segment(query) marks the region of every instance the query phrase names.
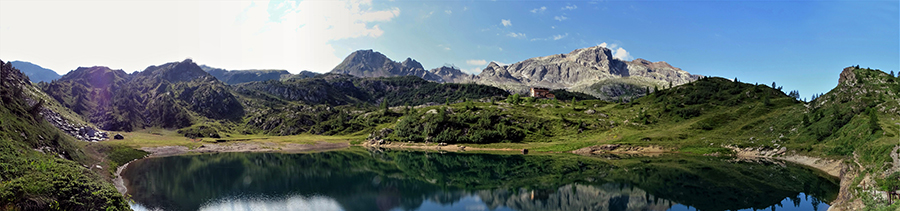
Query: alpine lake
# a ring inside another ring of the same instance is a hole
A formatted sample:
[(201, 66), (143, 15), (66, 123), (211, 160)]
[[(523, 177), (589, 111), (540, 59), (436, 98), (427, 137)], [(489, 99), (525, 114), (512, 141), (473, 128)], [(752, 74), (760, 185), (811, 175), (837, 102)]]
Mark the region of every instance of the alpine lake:
[(301, 153), (218, 153), (146, 158), (132, 162), (122, 173), (134, 210), (322, 210), (467, 210), (687, 210), (826, 210), (839, 193), (839, 180), (820, 171), (796, 164), (777, 160), (667, 154), (633, 156), (610, 154), (599, 156), (587, 156), (563, 153), (554, 154), (503, 152), (498, 153), (414, 151), (353, 147), (343, 150)]

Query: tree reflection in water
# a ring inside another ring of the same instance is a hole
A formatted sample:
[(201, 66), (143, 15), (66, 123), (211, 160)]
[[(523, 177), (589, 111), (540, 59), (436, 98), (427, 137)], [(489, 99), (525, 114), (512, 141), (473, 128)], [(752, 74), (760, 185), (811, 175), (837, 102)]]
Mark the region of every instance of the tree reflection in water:
[(133, 162), (123, 173), (132, 198), (142, 207), (170, 210), (220, 210), (224, 208), (285, 210), (396, 210), (465, 210), (469, 208), (482, 208), (492, 210), (666, 210), (679, 207), (690, 207), (702, 210), (766, 209), (773, 206), (798, 205), (814, 204), (820, 209), (828, 207), (823, 203), (834, 199), (838, 190), (837, 180), (813, 170), (788, 163), (760, 160), (734, 160), (727, 158), (672, 155), (627, 158), (611, 157), (589, 157), (566, 154), (540, 155), (515, 155), (389, 151), (367, 151), (358, 147), (347, 150), (302, 154), (260, 153), (226, 153), (149, 158)]

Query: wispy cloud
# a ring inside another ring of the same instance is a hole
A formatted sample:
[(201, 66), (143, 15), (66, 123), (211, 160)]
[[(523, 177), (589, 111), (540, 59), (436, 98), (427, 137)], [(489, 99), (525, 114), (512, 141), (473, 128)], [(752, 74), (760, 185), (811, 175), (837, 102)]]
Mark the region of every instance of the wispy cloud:
[(562, 21), (568, 19), (568, 17), (564, 16), (555, 16), (554, 19), (558, 21)]
[(450, 45), (445, 45), (441, 44), (436, 46), (438, 47), (446, 51), (448, 51), (452, 49), (448, 46)]
[(543, 7), (532, 9), (534, 10), (530, 10), (531, 13), (543, 13), (547, 8), (545, 6), (541, 6)]
[(568, 36), (568, 33), (563, 34), (565, 35), (555, 35), (553, 36), (553, 40), (559, 40), (564, 38)]
[(432, 11), (428, 13), (421, 16), (421, 19), (426, 19), (433, 15), (434, 11)]
[(570, 34), (567, 33), (563, 34), (559, 34), (555, 35), (545, 38), (533, 38), (529, 40), (531, 41), (541, 41), (558, 40), (563, 39), (569, 35)]
[(511, 32), (507, 34), (507, 36), (515, 38), (524, 38), (527, 36), (523, 33), (519, 33)]
[(568, 5), (566, 6), (561, 8), (561, 10), (574, 10), (578, 8), (576, 5)]
[(470, 65), (477, 65), (482, 66), (487, 64), (487, 61), (485, 60), (466, 60), (466, 63)]
[(510, 20), (506, 19), (501, 19), (501, 22), (503, 26), (507, 27), (512, 25)]
[(452, 11), (450, 10), (445, 10), (444, 12), (447, 14), (452, 14)]

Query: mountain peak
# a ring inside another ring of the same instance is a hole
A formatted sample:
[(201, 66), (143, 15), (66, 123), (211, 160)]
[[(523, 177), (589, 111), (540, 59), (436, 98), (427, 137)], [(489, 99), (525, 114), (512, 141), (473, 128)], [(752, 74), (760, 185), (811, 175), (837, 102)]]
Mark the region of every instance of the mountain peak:
[(658, 84), (682, 84), (695, 80), (696, 76), (674, 67), (664, 62), (652, 62), (642, 59), (637, 59), (633, 61), (625, 61), (614, 58), (612, 51), (604, 46), (595, 46), (586, 48), (577, 49), (565, 54), (557, 54), (541, 57), (531, 58), (502, 67), (495, 62), (491, 62), (476, 79), (479, 83), (493, 85), (509, 89), (514, 92), (524, 93), (530, 87), (545, 87), (553, 89), (568, 89), (588, 93), (606, 99), (610, 99), (609, 93), (614, 95), (619, 92), (609, 92), (598, 91), (595, 85), (612, 79), (625, 78), (647, 78), (645, 79), (635, 79), (646, 82), (640, 86), (652, 86)]
[(417, 61), (413, 59), (409, 58), (406, 59), (406, 60), (401, 63), (402, 66), (410, 68), (415, 68), (424, 69), (424, 67)]
[(53, 80), (59, 79), (60, 75), (54, 71), (40, 66), (36, 64), (30, 62), (24, 61), (12, 61), (8, 63), (10, 63), (14, 68), (18, 69), (23, 73), (29, 77), (32, 82), (50, 82)]
[(189, 81), (207, 76), (211, 76), (190, 59), (185, 59), (184, 61), (178, 62), (172, 62), (157, 66), (150, 66), (141, 72), (135, 73), (136, 75), (149, 76), (154, 76), (150, 78), (157, 78), (166, 80), (172, 82)]
[(359, 50), (352, 53), (345, 58), (342, 63), (338, 64), (330, 73), (347, 74), (362, 77), (388, 77), (412, 75), (420, 77), (427, 80), (443, 82), (442, 78), (424, 69), (421, 63), (411, 58), (408, 58), (402, 62), (396, 62), (384, 55), (371, 49), (369, 50)]

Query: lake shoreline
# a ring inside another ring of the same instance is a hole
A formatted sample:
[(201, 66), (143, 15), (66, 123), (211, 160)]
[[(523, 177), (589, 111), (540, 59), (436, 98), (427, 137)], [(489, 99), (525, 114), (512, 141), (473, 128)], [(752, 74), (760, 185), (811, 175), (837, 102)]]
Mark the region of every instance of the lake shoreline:
[[(409, 143), (380, 143), (368, 141), (357, 145), (352, 145), (347, 142), (336, 143), (320, 142), (313, 144), (295, 144), (291, 143), (282, 145), (271, 143), (239, 143), (205, 144), (193, 149), (183, 146), (143, 147), (139, 148), (150, 153), (147, 157), (162, 157), (196, 153), (201, 154), (227, 152), (260, 152), (283, 153), (298, 153), (344, 149), (353, 146), (361, 146), (369, 148), (376, 147), (381, 148), (446, 151), (453, 152), (479, 151), (488, 152), (510, 152), (521, 151), (526, 148), (519, 149), (515, 148), (483, 148), (454, 144), (437, 144)], [(734, 156), (739, 158), (760, 159), (775, 159), (798, 164), (819, 170), (840, 180), (840, 190), (839, 197), (832, 201), (830, 210), (838, 210), (835, 205), (848, 203), (849, 197), (844, 197), (846, 188), (849, 184), (844, 176), (846, 169), (842, 160), (834, 160), (793, 154), (787, 155), (782, 151), (773, 150), (729, 148), (735, 152)], [(609, 146), (599, 145), (566, 152), (549, 152), (553, 153), (569, 153), (582, 155), (597, 154), (633, 154), (637, 155), (646, 154), (675, 153), (659, 146), (649, 146), (645, 147), (633, 146), (617, 147), (607, 151), (598, 150)], [(119, 192), (124, 195), (128, 192), (124, 179), (120, 174), (132, 161), (117, 168), (113, 182)]]

